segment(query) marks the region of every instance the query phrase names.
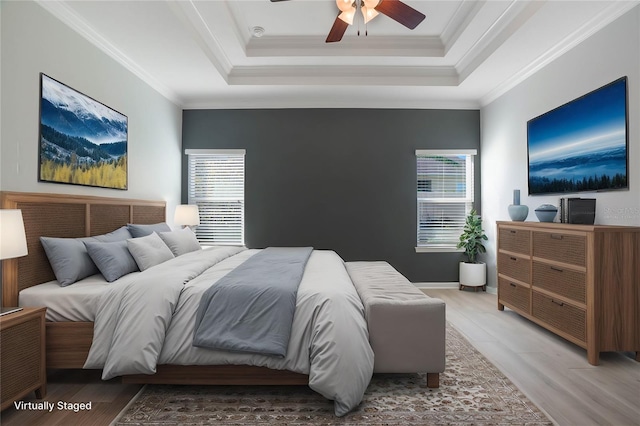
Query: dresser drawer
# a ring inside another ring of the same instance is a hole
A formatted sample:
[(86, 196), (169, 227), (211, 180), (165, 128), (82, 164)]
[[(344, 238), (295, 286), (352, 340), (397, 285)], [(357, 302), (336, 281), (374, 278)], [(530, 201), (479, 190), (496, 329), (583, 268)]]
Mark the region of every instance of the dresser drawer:
[(508, 276), (514, 279), (529, 283), (531, 282), (530, 269), (530, 261), (531, 260), (509, 255), (504, 253), (498, 253), (498, 269), (500, 273)]
[(499, 242), (499, 248), (503, 250), (529, 255), (530, 251), (531, 232), (527, 230), (523, 230), (511, 229), (500, 227), (498, 236)]
[(532, 315), (557, 329), (562, 331), (574, 337), (583, 342), (586, 342), (586, 311), (566, 303), (555, 300), (543, 294), (533, 291), (532, 294)]
[(528, 313), (529, 312), (530, 298), (530, 290), (529, 288), (512, 282), (506, 279), (500, 277), (498, 281), (498, 295), (500, 301)]
[(583, 235), (578, 235), (548, 232), (533, 232), (533, 256), (546, 259), (582, 266), (586, 266), (586, 237)]
[(541, 288), (566, 297), (577, 302), (586, 303), (586, 278), (585, 273), (558, 267), (540, 262), (533, 261), (533, 273), (532, 284), (534, 287)]

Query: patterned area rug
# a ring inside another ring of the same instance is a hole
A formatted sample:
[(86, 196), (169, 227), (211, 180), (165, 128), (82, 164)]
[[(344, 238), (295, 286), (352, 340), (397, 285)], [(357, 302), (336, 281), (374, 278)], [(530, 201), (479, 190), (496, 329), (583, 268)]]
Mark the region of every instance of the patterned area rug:
[(114, 424), (121, 426), (142, 425), (166, 426), (173, 425), (236, 424), (302, 425), (306, 424), (339, 425), (550, 425), (554, 424), (494, 366), (482, 355), (454, 328), (447, 324), (447, 369), (440, 377), (440, 387), (436, 389), (426, 388), (426, 376), (418, 374), (394, 375), (375, 375), (359, 407), (340, 419), (333, 414), (333, 403), (304, 386), (179, 386), (147, 385), (136, 400)]

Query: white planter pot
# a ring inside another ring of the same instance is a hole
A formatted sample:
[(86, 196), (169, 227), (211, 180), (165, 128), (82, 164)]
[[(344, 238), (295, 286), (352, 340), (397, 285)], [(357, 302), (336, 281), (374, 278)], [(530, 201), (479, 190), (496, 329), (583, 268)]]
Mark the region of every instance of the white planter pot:
[(470, 263), (460, 262), (459, 267), (459, 283), (461, 287), (478, 287), (486, 285), (486, 263)]

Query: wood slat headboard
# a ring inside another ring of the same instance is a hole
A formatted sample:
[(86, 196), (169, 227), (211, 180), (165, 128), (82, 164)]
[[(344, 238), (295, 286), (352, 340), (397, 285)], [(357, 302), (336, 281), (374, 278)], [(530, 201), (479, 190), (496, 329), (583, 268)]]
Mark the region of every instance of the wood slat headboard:
[(128, 223), (150, 224), (166, 221), (166, 202), (118, 198), (56, 194), (13, 192), (0, 192), (0, 200), (2, 209), (21, 209), (24, 221), (28, 252), (27, 256), (2, 261), (2, 306), (18, 306), (18, 293), (23, 289), (55, 279), (53, 272), (40, 241), (40, 236), (75, 238), (108, 233)]

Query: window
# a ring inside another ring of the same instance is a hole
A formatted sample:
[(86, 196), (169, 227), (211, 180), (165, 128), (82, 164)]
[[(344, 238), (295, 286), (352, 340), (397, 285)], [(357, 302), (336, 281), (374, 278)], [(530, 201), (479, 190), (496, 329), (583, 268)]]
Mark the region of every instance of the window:
[(188, 204), (198, 204), (201, 224), (196, 228), (197, 239), (203, 244), (230, 245), (244, 245), (244, 168), (245, 150), (210, 150), (191, 149), (184, 151), (188, 156)]
[(473, 160), (477, 150), (416, 150), (417, 170), (417, 246), (416, 251), (450, 251), (455, 250), (467, 216), (473, 207), (474, 198), (473, 167)]

